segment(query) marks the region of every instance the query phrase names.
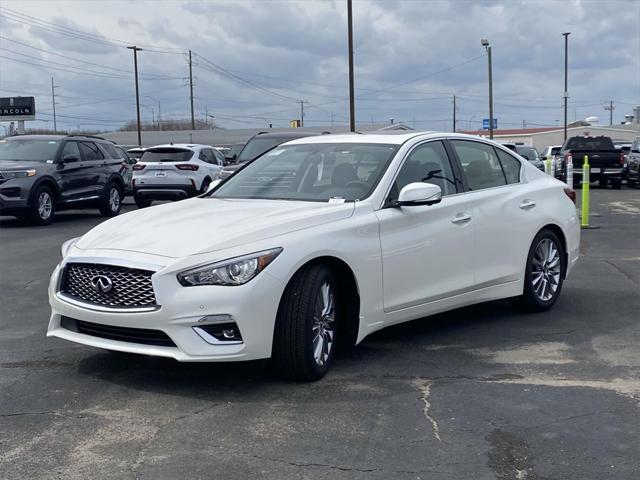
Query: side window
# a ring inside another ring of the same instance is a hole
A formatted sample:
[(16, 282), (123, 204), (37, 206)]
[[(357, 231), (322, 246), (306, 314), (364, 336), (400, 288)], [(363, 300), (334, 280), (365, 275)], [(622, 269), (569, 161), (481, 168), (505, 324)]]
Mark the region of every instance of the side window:
[(207, 150), (205, 149), (201, 149), (198, 156), (198, 159), (207, 163), (210, 163), (210, 160), (208, 155), (207, 154)]
[(506, 185), (506, 179), (494, 149), (491, 145), (473, 141), (461, 140), (452, 140), (451, 142), (459, 158), (466, 176), (468, 184), (471, 190), (478, 190)]
[[(505, 152), (500, 150), (501, 149), (497, 149), (498, 156), (508, 184), (519, 183), (520, 179), (521, 163), (517, 159)], [(534, 153), (531, 153), (532, 158)]]
[(80, 142), (79, 145), (80, 151), (82, 155), (83, 160), (88, 161), (103, 160), (104, 156), (98, 147), (92, 142)]
[(215, 163), (219, 165), (224, 165), (224, 157), (222, 154), (222, 153), (217, 150), (213, 150), (215, 158)]
[(108, 143), (101, 143), (100, 146), (107, 154), (109, 158), (118, 159), (125, 159), (126, 157), (121, 154), (121, 152), (116, 149), (112, 144)]
[(456, 193), (456, 184), (450, 161), (443, 144), (441, 141), (432, 141), (419, 146), (413, 150), (405, 161), (397, 175), (396, 179), (391, 191), (391, 198), (396, 199), (403, 187), (410, 183), (417, 182), (423, 182), (432, 183), (440, 186), (443, 196)]
[(73, 156), (79, 161), (81, 160), (81, 156), (80, 151), (78, 146), (78, 142), (73, 141), (69, 141), (65, 143), (62, 153), (62, 160), (66, 156)]

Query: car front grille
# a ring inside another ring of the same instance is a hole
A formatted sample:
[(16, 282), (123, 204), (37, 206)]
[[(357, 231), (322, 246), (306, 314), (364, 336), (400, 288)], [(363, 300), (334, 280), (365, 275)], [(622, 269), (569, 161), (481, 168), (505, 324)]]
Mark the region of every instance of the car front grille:
[(105, 325), (82, 321), (63, 316), (61, 319), (61, 326), (68, 330), (86, 335), (124, 342), (148, 345), (170, 347), (177, 347), (170, 337), (160, 330), (145, 329), (124, 327)]
[(81, 263), (69, 263), (65, 267), (61, 284), (60, 293), (75, 300), (85, 303), (107, 308), (117, 308), (121, 309), (134, 308), (157, 308), (156, 300), (151, 280), (152, 271), (109, 265)]

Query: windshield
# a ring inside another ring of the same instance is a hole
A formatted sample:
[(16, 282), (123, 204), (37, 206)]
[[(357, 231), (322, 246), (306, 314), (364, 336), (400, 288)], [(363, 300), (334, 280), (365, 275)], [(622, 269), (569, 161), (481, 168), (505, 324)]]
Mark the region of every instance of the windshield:
[(15, 139), (0, 140), (0, 160), (12, 160), (35, 161), (45, 162), (48, 161), (54, 162), (56, 154), (60, 145), (60, 141), (56, 140)]
[(234, 155), (238, 155), (244, 146), (245, 144), (240, 143), (242, 144), (234, 144), (226, 154), (227, 157), (231, 157)]
[(315, 144), (283, 146), (275, 149), (249, 164), (231, 177), (210, 195), (215, 198), (270, 199), (313, 201), (327, 201), (332, 198), (352, 201), (368, 197), (375, 188), (397, 150), (396, 145), (358, 143), (354, 144), (337, 144), (323, 143)]
[(240, 153), (238, 158), (238, 162), (244, 162), (252, 160), (258, 157), (278, 145), (287, 141), (287, 139), (270, 137), (254, 137), (247, 143)]
[(177, 148), (155, 148), (146, 150), (142, 155), (140, 159), (141, 162), (184, 162), (190, 160), (194, 152), (190, 150)]
[(535, 148), (531, 147), (517, 147), (517, 153), (518, 153), (524, 157), (531, 161), (538, 160), (539, 160), (539, 154), (537, 150)]

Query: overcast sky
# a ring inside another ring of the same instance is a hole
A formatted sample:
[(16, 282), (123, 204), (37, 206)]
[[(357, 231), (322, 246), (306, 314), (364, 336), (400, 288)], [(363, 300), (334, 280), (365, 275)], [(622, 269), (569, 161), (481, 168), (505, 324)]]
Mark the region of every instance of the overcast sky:
[[(2, 0), (0, 7), (0, 96), (35, 95), (39, 120), (28, 126), (52, 126), (51, 76), (56, 84), (58, 127), (111, 130), (136, 117), (132, 52), (124, 47), (135, 44), (145, 49), (139, 55), (140, 90), (143, 120), (151, 121), (160, 107), (163, 118), (188, 118), (189, 101), (187, 49), (193, 50), (195, 113), (199, 119), (212, 114), (221, 127), (286, 126), (301, 115), (298, 100), (304, 100), (306, 126), (348, 123), (346, 0), (246, 0), (195, 2), (157, 1), (54, 1)], [(603, 106), (614, 100), (614, 123), (619, 123), (640, 101), (640, 0), (553, 0), (503, 1), (425, 0), (407, 1), (353, 0), (357, 123), (405, 122), (419, 129), (451, 130), (453, 94), (457, 96), (458, 129), (479, 128), (487, 116), (487, 57), (479, 39), (487, 37), (493, 46), (494, 112), (501, 128), (561, 124), (564, 65), (563, 32), (569, 31), (569, 121), (595, 115), (608, 125), (609, 117)]]

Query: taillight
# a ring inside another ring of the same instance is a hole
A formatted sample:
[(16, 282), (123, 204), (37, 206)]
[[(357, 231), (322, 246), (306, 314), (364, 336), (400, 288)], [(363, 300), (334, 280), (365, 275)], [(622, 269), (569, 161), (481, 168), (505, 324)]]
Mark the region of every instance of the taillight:
[(140, 171), (144, 169), (146, 165), (137, 163), (135, 164), (134, 164), (132, 169), (135, 171)]
[(196, 171), (200, 168), (199, 167), (198, 165), (188, 164), (178, 164), (174, 166), (180, 170)]
[(624, 166), (625, 159), (624, 154), (623, 152), (620, 153), (619, 162), (620, 166)]
[(576, 204), (576, 193), (573, 189), (569, 188), (564, 188), (564, 191), (567, 196), (571, 199), (574, 204)]

